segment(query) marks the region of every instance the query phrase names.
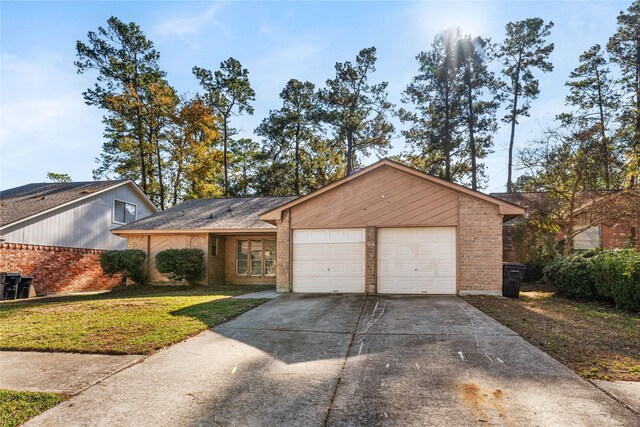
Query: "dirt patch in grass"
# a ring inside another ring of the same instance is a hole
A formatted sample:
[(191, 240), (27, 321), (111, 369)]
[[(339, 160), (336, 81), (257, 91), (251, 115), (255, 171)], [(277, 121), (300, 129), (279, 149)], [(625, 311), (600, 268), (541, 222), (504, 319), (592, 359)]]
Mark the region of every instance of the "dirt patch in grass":
[(65, 400), (66, 396), (51, 393), (29, 392), (24, 392), (5, 390), (0, 390), (0, 426), (5, 427), (12, 427), (21, 425), (28, 420), (45, 411)]
[(263, 287), (213, 287), (198, 286), (180, 288), (170, 287), (131, 287), (103, 294), (74, 296), (28, 301), (17, 301), (0, 305), (0, 350), (51, 351), (117, 354), (146, 354), (181, 341), (206, 329), (215, 326), (267, 301), (263, 299), (231, 299), (234, 296), (266, 289)]
[(529, 284), (523, 287), (520, 300), (496, 297), (466, 296), (465, 300), (495, 319), (518, 333), (524, 338), (584, 377), (611, 380), (640, 381), (640, 314), (620, 311), (605, 303), (578, 302), (556, 296), (552, 287), (542, 284)]

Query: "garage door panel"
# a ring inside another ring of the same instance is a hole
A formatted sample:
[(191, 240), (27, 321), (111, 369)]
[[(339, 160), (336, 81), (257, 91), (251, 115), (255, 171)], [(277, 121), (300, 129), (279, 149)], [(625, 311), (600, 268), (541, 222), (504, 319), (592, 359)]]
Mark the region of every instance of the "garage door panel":
[(315, 230), (293, 230), (293, 259), (292, 268), (294, 292), (304, 292), (331, 293), (335, 292), (354, 293), (364, 293), (365, 255), (365, 234), (364, 229), (317, 229)]
[(378, 230), (378, 259), (377, 282), (378, 293), (433, 294), (456, 294), (456, 236), (454, 227), (416, 227), (414, 228), (383, 228)]

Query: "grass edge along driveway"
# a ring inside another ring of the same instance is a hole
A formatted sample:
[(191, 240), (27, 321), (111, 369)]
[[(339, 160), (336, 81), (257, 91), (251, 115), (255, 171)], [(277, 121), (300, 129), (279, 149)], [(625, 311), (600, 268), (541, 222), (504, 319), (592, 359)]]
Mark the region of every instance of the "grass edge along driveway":
[(52, 393), (32, 392), (4, 390), (0, 388), (0, 427), (13, 427), (18, 426), (24, 423), (28, 420), (53, 407), (67, 399), (67, 396)]
[(201, 286), (179, 287), (131, 286), (96, 295), (80, 295), (28, 301), (18, 301), (0, 304), (0, 350), (66, 352), (113, 354), (147, 354), (176, 343), (237, 316), (269, 300), (266, 299), (232, 299), (233, 296), (268, 289), (255, 286), (229, 286), (217, 287)]
[(617, 310), (607, 303), (597, 302), (583, 302), (571, 300), (557, 296), (551, 286), (540, 283), (524, 284), (519, 299), (479, 296), (464, 296), (465, 300), (496, 320), (513, 330), (530, 342), (586, 379), (620, 380), (625, 381), (640, 381), (640, 313), (633, 313)]

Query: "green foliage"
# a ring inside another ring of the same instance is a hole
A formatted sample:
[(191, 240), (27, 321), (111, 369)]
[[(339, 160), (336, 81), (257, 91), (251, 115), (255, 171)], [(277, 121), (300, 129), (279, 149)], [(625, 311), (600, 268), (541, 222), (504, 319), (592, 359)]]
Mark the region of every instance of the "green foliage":
[(48, 179), (54, 182), (64, 183), (67, 182), (72, 182), (72, 181), (71, 177), (67, 174), (61, 173), (48, 172), (46, 175)]
[(0, 389), (0, 426), (7, 427), (14, 427), (22, 425), (28, 420), (53, 407), (66, 399), (66, 396), (50, 393), (17, 391)]
[(617, 307), (622, 309), (640, 311), (640, 253), (632, 249), (618, 250), (606, 250), (594, 249), (586, 251), (577, 252), (568, 256), (556, 258), (544, 268), (544, 277), (546, 281), (555, 285), (559, 293), (568, 297), (582, 300), (591, 299), (611, 299)]
[(545, 23), (541, 18), (531, 18), (509, 23), (505, 26), (506, 38), (499, 47), (498, 56), (503, 66), (502, 73), (504, 77), (502, 88), (504, 98), (508, 99), (507, 114), (502, 120), (510, 125), (511, 133), (509, 147), (509, 153), (507, 191), (512, 192), (512, 181), (513, 149), (515, 138), (515, 130), (519, 117), (528, 116), (532, 100), (536, 99), (540, 92), (539, 83), (532, 72), (537, 69), (543, 72), (549, 72), (553, 70), (553, 64), (547, 60), (554, 49), (554, 44), (546, 42), (554, 22)]
[(241, 62), (231, 57), (220, 63), (220, 69), (214, 72), (195, 66), (192, 71), (205, 91), (204, 100), (216, 113), (221, 119), (222, 129), (221, 136), (223, 148), (223, 165), (224, 171), (223, 182), (224, 196), (230, 196), (229, 174), (229, 161), (228, 152), (232, 137), (238, 133), (237, 129), (232, 128), (230, 124), (232, 116), (241, 114), (245, 112), (251, 116), (254, 110), (250, 103), (255, 100), (255, 93), (250, 84), (247, 69), (242, 67)]
[(121, 274), (124, 279), (130, 279), (136, 283), (142, 285), (147, 283), (147, 278), (144, 269), (144, 262), (146, 258), (146, 254), (144, 251), (135, 249), (128, 249), (124, 250), (119, 250), (107, 251), (100, 254), (100, 264), (105, 274), (112, 275)]
[(185, 248), (183, 249), (169, 249), (161, 251), (155, 257), (157, 270), (162, 274), (164, 274), (170, 279), (176, 281), (186, 280), (189, 284), (195, 284), (201, 280), (205, 271), (205, 253), (200, 249), (191, 249)]
[(596, 298), (598, 295), (595, 283), (594, 278), (589, 267), (593, 259), (601, 250), (589, 250), (587, 251), (577, 252), (568, 256), (558, 257), (548, 264), (544, 269), (544, 279), (555, 286), (559, 294), (580, 300), (587, 300)]
[(608, 251), (604, 251), (593, 258), (589, 268), (594, 280), (596, 289), (599, 295), (612, 299), (618, 308), (640, 311), (640, 253), (631, 249), (626, 250)]
[(326, 81), (326, 87), (318, 92), (321, 120), (333, 128), (335, 140), (344, 148), (346, 169), (347, 174), (351, 173), (359, 164), (358, 154), (367, 156), (374, 152), (381, 155), (386, 153), (390, 145), (390, 138), (394, 128), (387, 117), (392, 111), (394, 105), (387, 100), (387, 82), (373, 84), (369, 82), (370, 75), (376, 70), (375, 65), (377, 60), (375, 47), (361, 49), (353, 63), (349, 61), (335, 64), (335, 78)]

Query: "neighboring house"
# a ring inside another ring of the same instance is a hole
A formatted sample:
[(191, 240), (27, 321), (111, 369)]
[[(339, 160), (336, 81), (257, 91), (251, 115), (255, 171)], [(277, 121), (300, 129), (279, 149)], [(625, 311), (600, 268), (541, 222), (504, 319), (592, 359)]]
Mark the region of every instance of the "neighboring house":
[(259, 197), (255, 198), (194, 200), (113, 230), (116, 235), (129, 238), (129, 247), (145, 250), (148, 254), (148, 268), (153, 281), (166, 281), (155, 269), (155, 254), (162, 249), (190, 247), (203, 249), (207, 258), (207, 284), (276, 284), (279, 292), (446, 294), (500, 293), (502, 279), (502, 223), (525, 213), (521, 207), (437, 178), (406, 166), (385, 159), (300, 198)]
[[(640, 206), (640, 190), (614, 190), (610, 191), (594, 191), (586, 195), (591, 201), (575, 210), (576, 230), (585, 229), (573, 237), (573, 249), (581, 250), (597, 248), (612, 249), (627, 247), (634, 247), (640, 251), (640, 209), (628, 208), (632, 206)], [(534, 206), (540, 206), (544, 203), (554, 203), (545, 192), (523, 192), (521, 193), (491, 193), (491, 196), (504, 200), (522, 207), (527, 210)], [(528, 261), (520, 260), (516, 252), (513, 236), (513, 227), (517, 219), (503, 223), (503, 257), (505, 261)], [(607, 209), (611, 210), (610, 219), (595, 222), (589, 216), (589, 211), (588, 207), (595, 203), (599, 203), (598, 214)], [(617, 206), (622, 203), (627, 211), (636, 212), (619, 216), (615, 214), (624, 210)], [(556, 239), (560, 240), (565, 237), (559, 233)]]
[(16, 271), (34, 278), (34, 287), (39, 295), (54, 293), (108, 289), (118, 284), (120, 279), (103, 276), (99, 263), (99, 255), (103, 250), (127, 248), (127, 240), (110, 233), (111, 229), (157, 212), (155, 206), (131, 180), (29, 184), (0, 192), (0, 271)]
[(110, 230), (121, 225), (143, 218), (158, 211), (154, 205), (132, 181), (126, 180), (104, 181), (57, 183), (35, 183), (0, 191), (0, 238), (9, 243), (17, 243), (91, 249), (126, 249), (126, 240), (112, 234)]

